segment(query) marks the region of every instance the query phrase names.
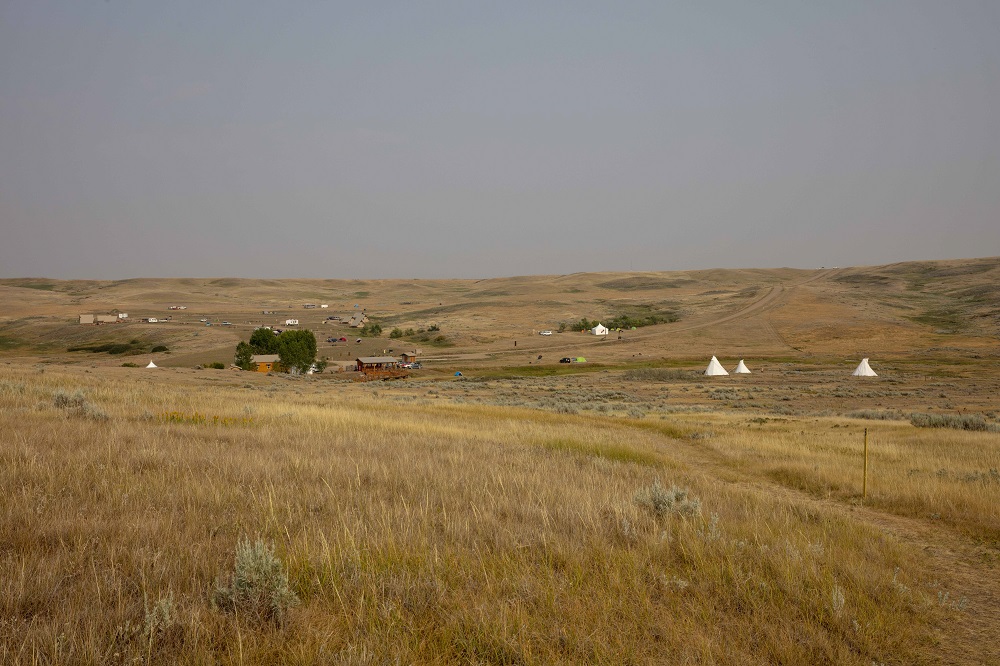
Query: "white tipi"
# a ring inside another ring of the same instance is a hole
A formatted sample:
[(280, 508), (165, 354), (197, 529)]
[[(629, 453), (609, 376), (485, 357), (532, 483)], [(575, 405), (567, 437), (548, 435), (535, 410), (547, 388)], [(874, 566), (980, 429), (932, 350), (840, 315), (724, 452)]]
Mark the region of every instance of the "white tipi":
[(853, 376), (865, 376), (876, 377), (878, 376), (872, 369), (869, 364), (869, 360), (867, 357), (862, 359), (861, 363), (857, 367), (853, 373)]
[(738, 365), (733, 372), (736, 374), (751, 374), (751, 371), (747, 367), (742, 359), (741, 359)]
[(147, 366), (144, 367), (148, 368), (157, 368), (158, 366), (151, 360)]
[(714, 355), (711, 360), (704, 374), (710, 376), (728, 375), (729, 374)]

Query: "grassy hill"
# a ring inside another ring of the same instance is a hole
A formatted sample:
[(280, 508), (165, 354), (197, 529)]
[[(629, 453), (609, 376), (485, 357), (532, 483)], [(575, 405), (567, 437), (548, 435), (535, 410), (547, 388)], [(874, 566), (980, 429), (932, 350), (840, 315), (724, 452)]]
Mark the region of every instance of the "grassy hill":
[[(37, 279), (0, 281), (0, 564), (0, 663), (291, 663), (314, 664), (451, 663), (994, 664), (1000, 637), (1000, 300), (1000, 259), (820, 270), (727, 270), (434, 281), (337, 281), (198, 279), (65, 282)], [(425, 367), (404, 381), (360, 383), (339, 372), (299, 377), (194, 368), (202, 362), (229, 360), (236, 343), (258, 325), (298, 318), (322, 339), (348, 330), (322, 320), (363, 310), (387, 327), (439, 328), (449, 346), (380, 338), (320, 347), (332, 359), (422, 345)], [(674, 311), (678, 320), (599, 338), (577, 331), (536, 335), (561, 323), (648, 311)], [(744, 357), (753, 375), (706, 378), (701, 372), (713, 353), (729, 368)], [(128, 324), (79, 326), (79, 312), (128, 311)], [(871, 357), (879, 378), (850, 376), (861, 355)], [(563, 355), (587, 356), (587, 364), (560, 364)], [(121, 367), (152, 357), (161, 368)], [(168, 323), (141, 324), (142, 316), (173, 317)], [(98, 349), (114, 343), (127, 348), (116, 355)]]

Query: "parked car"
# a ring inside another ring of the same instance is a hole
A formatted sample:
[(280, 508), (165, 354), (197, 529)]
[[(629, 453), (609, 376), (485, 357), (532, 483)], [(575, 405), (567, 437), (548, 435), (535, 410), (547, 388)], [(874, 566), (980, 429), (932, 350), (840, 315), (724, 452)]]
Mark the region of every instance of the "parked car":
[(539, 332), (539, 335), (546, 336), (550, 336), (554, 333), (550, 330), (543, 330)]
[(421, 363), (419, 362), (412, 362), (414, 363), (410, 364), (412, 369), (421, 369), (422, 367)]
[(559, 362), (562, 363), (572, 363), (573, 359), (569, 357), (562, 357)]
[(223, 321), (222, 324), (224, 326), (230, 326), (232, 325), (231, 322), (227, 321)]

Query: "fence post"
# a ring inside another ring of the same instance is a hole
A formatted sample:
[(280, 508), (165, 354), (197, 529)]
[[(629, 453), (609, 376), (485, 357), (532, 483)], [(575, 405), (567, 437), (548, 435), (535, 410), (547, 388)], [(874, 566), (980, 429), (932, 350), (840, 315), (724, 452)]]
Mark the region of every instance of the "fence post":
[(868, 429), (864, 428), (864, 455), (863, 478), (863, 502), (867, 496), (867, 483), (868, 461)]

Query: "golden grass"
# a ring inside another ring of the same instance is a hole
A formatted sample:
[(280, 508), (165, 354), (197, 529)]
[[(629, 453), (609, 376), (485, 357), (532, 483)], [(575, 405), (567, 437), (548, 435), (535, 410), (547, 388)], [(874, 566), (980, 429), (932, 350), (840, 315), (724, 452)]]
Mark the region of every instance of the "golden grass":
[[(869, 463), (866, 505), (902, 515), (938, 520), (984, 542), (1000, 545), (1000, 434), (941, 429), (915, 428), (906, 421), (866, 421), (845, 418), (779, 419), (757, 424), (745, 417), (716, 417), (711, 418), (714, 435), (704, 444), (733, 467), (757, 471), (780, 483), (822, 497), (830, 497), (849, 502), (861, 502), (863, 483), (864, 428), (869, 431)], [(688, 416), (680, 418), (681, 422), (696, 420)]]
[[(962, 620), (959, 602), (943, 603), (940, 578), (917, 551), (831, 505), (733, 482), (732, 462), (773, 475), (767, 457), (792, 470), (807, 465), (806, 445), (823, 471), (848, 457), (848, 444), (826, 436), (828, 422), (786, 424), (748, 434), (733, 416), (678, 414), (676, 422), (551, 413), (503, 406), (391, 402), (363, 387), (297, 382), (215, 386), (183, 374), (33, 370), (7, 367), (0, 372), (0, 662), (7, 663), (741, 663), (933, 663)], [(232, 571), (235, 546), (244, 537), (274, 543), (300, 601), (282, 625), (259, 624), (214, 607), (210, 599), (218, 578)], [(935, 443), (936, 431), (916, 445), (895, 425), (898, 462), (878, 459), (881, 480), (920, 445), (928, 469), (940, 463), (957, 472), (992, 463), (996, 438)], [(702, 502), (701, 516), (653, 515), (634, 500), (654, 482), (685, 487)], [(901, 479), (872, 485), (874, 503), (910, 497)], [(961, 503), (963, 485), (938, 480), (936, 501)], [(87, 409), (55, 406), (58, 393), (82, 396)], [(848, 475), (825, 470), (818, 483), (848, 485)], [(692, 441), (686, 433), (704, 430), (707, 419), (718, 438)], [(209, 415), (207, 419), (160, 420), (162, 413)], [(971, 441), (986, 453), (957, 453)]]

